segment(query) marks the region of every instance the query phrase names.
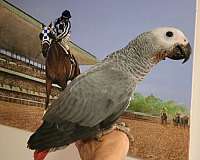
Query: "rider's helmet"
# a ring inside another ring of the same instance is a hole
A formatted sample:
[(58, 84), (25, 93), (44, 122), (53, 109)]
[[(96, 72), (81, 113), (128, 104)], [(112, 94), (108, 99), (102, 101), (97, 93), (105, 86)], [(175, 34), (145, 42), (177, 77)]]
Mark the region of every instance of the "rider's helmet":
[(71, 18), (71, 14), (69, 10), (66, 10), (62, 12), (62, 16), (60, 16), (64, 19), (67, 19)]

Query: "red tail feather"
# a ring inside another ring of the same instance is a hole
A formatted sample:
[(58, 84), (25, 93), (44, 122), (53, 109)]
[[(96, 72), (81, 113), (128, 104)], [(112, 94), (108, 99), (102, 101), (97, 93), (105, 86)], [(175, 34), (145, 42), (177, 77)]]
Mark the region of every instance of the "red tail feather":
[(44, 159), (48, 153), (50, 151), (46, 150), (42, 150), (38, 151), (36, 150), (34, 153), (34, 160), (44, 160)]

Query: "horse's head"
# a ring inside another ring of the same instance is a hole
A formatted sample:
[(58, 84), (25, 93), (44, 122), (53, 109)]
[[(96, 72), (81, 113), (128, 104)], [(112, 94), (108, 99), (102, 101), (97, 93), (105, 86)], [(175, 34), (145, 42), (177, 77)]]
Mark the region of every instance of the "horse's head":
[(50, 28), (45, 26), (44, 26), (42, 31), (39, 35), (39, 37), (41, 41), (42, 53), (45, 58), (47, 55), (47, 53), (52, 41), (52, 37), (53, 37), (50, 31)]

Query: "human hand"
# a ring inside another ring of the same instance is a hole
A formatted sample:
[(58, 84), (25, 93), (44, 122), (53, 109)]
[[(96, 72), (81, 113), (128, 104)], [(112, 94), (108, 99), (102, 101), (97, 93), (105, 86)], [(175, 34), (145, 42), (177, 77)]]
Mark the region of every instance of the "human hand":
[(80, 156), (82, 160), (124, 160), (128, 152), (129, 148), (129, 140), (126, 134), (122, 132), (117, 130), (113, 130), (112, 132), (103, 136), (102, 136), (100, 141), (94, 139), (86, 141), (82, 141), (82, 140), (76, 142), (76, 147), (78, 148)]

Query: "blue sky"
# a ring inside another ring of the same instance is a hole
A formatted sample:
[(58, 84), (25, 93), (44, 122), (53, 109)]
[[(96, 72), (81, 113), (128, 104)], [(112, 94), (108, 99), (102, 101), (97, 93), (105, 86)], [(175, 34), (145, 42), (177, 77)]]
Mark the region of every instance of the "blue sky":
[[(83, 48), (95, 55), (98, 59), (102, 59), (107, 55), (116, 50), (125, 46), (129, 41), (133, 39), (139, 34), (145, 31), (150, 30), (156, 27), (165, 26), (171, 26), (180, 28), (187, 36), (193, 47), (195, 16), (195, 0), (169, 0), (165, 1), (159, 0), (98, 0), (56, 0), (58, 1), (50, 0), (8, 0), (8, 1), (26, 12), (42, 22), (46, 24), (60, 16), (61, 12), (66, 9), (70, 9), (72, 16), (72, 28), (71, 39), (82, 48)], [(192, 57), (184, 66), (180, 62), (169, 60), (163, 61), (153, 69), (151, 73), (138, 85), (137, 90), (145, 95), (148, 95), (152, 94), (159, 97), (164, 100), (174, 100), (182, 104), (190, 105), (192, 73)]]

